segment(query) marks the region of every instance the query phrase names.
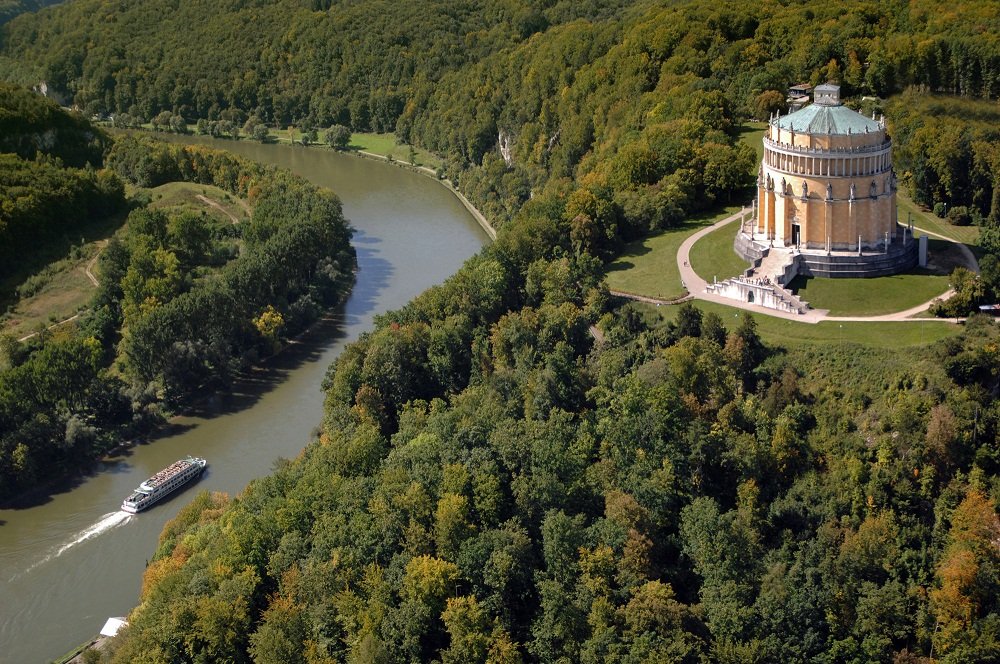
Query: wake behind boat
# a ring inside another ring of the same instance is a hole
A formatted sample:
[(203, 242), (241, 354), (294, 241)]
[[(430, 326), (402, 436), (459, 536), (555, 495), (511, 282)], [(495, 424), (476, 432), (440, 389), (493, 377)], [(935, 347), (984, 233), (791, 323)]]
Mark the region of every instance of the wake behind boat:
[(200, 475), (207, 465), (207, 461), (202, 458), (188, 456), (184, 459), (179, 460), (152, 476), (137, 487), (122, 503), (121, 509), (126, 512), (137, 513), (153, 505), (160, 500)]

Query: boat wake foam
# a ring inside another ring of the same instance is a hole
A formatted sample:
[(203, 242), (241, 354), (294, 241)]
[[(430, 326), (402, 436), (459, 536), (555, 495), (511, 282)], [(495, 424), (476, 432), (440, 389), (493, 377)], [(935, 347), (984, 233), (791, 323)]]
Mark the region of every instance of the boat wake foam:
[(103, 515), (97, 522), (78, 532), (67, 542), (63, 544), (27, 569), (20, 576), (28, 573), (40, 566), (60, 556), (73, 547), (87, 540), (95, 537), (116, 527), (123, 525), (131, 520), (135, 516), (120, 510)]

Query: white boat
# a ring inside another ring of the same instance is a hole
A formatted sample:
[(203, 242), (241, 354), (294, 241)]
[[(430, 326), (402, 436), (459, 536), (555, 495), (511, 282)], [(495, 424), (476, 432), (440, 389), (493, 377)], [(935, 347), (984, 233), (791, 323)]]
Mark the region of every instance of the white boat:
[(206, 459), (190, 456), (175, 462), (146, 480), (127, 497), (122, 504), (121, 509), (126, 512), (137, 513), (149, 507), (195, 478), (201, 475), (207, 464)]

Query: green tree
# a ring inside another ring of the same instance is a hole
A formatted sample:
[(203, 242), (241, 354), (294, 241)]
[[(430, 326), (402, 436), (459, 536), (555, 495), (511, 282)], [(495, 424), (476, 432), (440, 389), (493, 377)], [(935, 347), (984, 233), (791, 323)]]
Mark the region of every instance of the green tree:
[(347, 148), (351, 137), (351, 133), (349, 128), (343, 125), (332, 125), (324, 134), (324, 142), (333, 148), (342, 150)]

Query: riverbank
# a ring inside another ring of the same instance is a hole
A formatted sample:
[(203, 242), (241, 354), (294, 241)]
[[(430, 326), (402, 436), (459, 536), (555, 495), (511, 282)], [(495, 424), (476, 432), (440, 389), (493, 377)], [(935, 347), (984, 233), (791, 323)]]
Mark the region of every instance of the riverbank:
[(345, 304), (329, 313), (327, 321), (291, 342), (261, 368), (241, 377), (233, 387), (197, 404), (194, 415), (177, 415), (161, 432), (109, 463), (98, 463), (93, 473), (25, 510), (0, 510), (0, 596), (17, 599), (0, 603), (0, 662), (48, 662), (93, 639), (106, 617), (124, 615), (138, 602), (145, 562), (155, 550), (164, 525), (189, 501), (194, 488), (114, 527), (95, 529), (140, 482), (186, 453), (210, 459), (212, 465), (195, 489), (237, 495), (254, 479), (272, 473), (278, 460), (298, 456), (322, 420), (322, 385), (328, 368), (345, 345), (371, 329), (376, 315), (403, 307), (420, 293), (450, 276), (490, 240), (482, 228), (450, 193), (405, 169), (390, 169), (376, 160), (348, 159), (329, 150), (309, 150), (247, 141), (216, 141), (206, 137), (164, 135), (165, 139), (205, 144), (295, 172), (316, 184), (336, 191), (356, 232), (352, 242), (358, 253), (358, 277)]
[[(268, 140), (262, 143), (269, 143), (291, 145), (299, 144), (305, 147), (339, 151), (344, 154), (352, 154), (362, 158), (372, 159), (406, 168), (437, 181), (452, 192), (492, 240), (496, 241), (497, 231), (493, 224), (460, 192), (455, 184), (449, 180), (441, 177), (439, 169), (397, 158), (388, 148), (385, 153), (376, 152), (371, 146), (367, 149), (357, 147), (356, 140), (359, 134), (352, 133), (351, 142), (352, 147), (339, 150), (319, 142), (303, 143), (301, 140), (297, 141), (289, 135), (289, 130), (269, 130)], [(161, 132), (153, 129), (148, 123), (141, 129), (154, 133), (189, 135), (194, 133), (182, 134), (175, 132)], [(217, 136), (223, 140), (258, 142), (251, 139)], [(413, 150), (411, 145), (395, 144), (394, 147)], [(367, 140), (359, 142), (377, 145), (377, 141)], [(363, 134), (367, 139), (375, 135)], [(297, 133), (302, 134), (297, 130), (293, 130)]]
[(390, 155), (384, 155), (362, 150), (347, 150), (344, 154), (354, 154), (360, 157), (378, 160), (409, 169), (433, 179), (447, 188), (453, 193), (494, 242), (497, 236), (496, 229), (485, 217), (457, 188), (452, 182), (439, 176), (437, 171), (426, 166), (419, 165), (395, 158)]

